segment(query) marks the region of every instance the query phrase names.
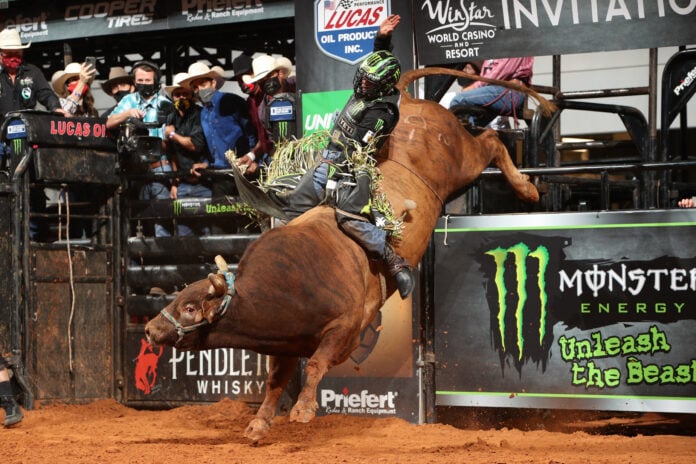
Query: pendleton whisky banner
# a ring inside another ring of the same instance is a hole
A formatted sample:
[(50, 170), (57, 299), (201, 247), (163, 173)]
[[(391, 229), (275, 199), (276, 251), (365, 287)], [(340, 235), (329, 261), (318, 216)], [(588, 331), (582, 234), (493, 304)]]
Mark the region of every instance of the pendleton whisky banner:
[(696, 44), (696, 0), (644, 0), (630, 1), (600, 0), (585, 1), (541, 0), (413, 0), (413, 13), (419, 65), (433, 65), (500, 57), (560, 55), (574, 53), (637, 49)]
[(680, 412), (696, 412), (696, 349), (692, 341), (696, 326), (696, 210), (482, 216), (441, 219), (435, 232), (436, 254), (435, 261), (436, 381), (438, 405)]

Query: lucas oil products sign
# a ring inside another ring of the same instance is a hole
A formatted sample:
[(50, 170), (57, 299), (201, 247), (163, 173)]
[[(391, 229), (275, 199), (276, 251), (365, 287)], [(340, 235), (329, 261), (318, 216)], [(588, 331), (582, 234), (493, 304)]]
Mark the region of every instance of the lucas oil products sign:
[(374, 39), (380, 24), (389, 14), (389, 0), (315, 0), (315, 39), (318, 47), (325, 55), (350, 64), (356, 64), (373, 50)]
[(441, 219), (436, 231), (435, 296), (436, 346), (436, 400), (439, 405), (484, 406), (678, 412), (696, 412), (696, 352), (692, 340), (696, 325), (696, 210), (487, 216)]

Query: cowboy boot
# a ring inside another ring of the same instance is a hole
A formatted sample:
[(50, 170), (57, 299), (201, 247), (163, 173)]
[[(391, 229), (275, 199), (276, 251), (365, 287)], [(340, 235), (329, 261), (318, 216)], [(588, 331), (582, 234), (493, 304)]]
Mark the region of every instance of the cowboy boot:
[(6, 381), (0, 383), (0, 403), (5, 411), (4, 427), (10, 427), (20, 422), (23, 418), (23, 414), (19, 407), (19, 406), (15, 399), (10, 382)]
[(406, 299), (413, 290), (415, 285), (415, 281), (412, 272), (411, 267), (407, 261), (402, 257), (396, 254), (390, 244), (386, 243), (382, 257), (387, 265), (390, 273), (395, 279), (399, 293), (402, 299)]

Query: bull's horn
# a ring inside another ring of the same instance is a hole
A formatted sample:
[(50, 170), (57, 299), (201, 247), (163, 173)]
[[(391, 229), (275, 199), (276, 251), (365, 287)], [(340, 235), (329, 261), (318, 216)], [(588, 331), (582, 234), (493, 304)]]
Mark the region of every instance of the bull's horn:
[(404, 202), (404, 208), (407, 210), (412, 210), (416, 209), (417, 205), (415, 201), (411, 199), (405, 199)]
[(211, 283), (209, 290), (209, 296), (214, 297), (218, 297), (224, 295), (227, 291), (227, 284), (224, 277), (220, 274), (209, 273), (208, 277)]
[(224, 259), (221, 255), (217, 255), (215, 258), (215, 263), (219, 270), (225, 272), (229, 272), (229, 269), (228, 265)]

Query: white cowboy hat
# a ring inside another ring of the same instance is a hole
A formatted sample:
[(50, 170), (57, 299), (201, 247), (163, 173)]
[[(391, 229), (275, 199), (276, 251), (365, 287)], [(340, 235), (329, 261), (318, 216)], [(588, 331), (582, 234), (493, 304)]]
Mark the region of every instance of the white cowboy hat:
[(132, 76), (122, 67), (110, 67), (109, 75), (107, 80), (101, 83), (101, 86), (105, 93), (106, 93), (110, 96), (114, 86), (123, 83), (133, 84), (133, 80)]
[(256, 82), (262, 79), (272, 72), (278, 69), (285, 69), (289, 75), (292, 70), (292, 62), (287, 58), (283, 56), (276, 58), (269, 55), (260, 55), (252, 60), (252, 66), (253, 74), (247, 74), (242, 77), (244, 84), (250, 84)]
[(188, 71), (189, 77), (184, 81), (179, 84), (190, 88), (193, 81), (203, 78), (208, 78), (216, 81), (216, 88), (219, 89), (224, 85), (225, 81), (224, 74), (224, 70), (218, 66), (211, 68), (204, 63), (199, 61), (194, 63), (189, 66)]
[(58, 74), (59, 72), (54, 73), (51, 82), (52, 86), (54, 90), (58, 95), (62, 95), (64, 93), (66, 81), (70, 79), (75, 77), (79, 77), (81, 69), (81, 63), (73, 62), (66, 66), (66, 67), (62, 72), (62, 74)]
[(6, 28), (0, 32), (0, 49), (5, 50), (12, 50), (25, 49), (30, 47), (31, 41), (25, 45), (22, 45), (20, 37), (19, 32), (15, 29)]
[(189, 74), (185, 72), (181, 72), (176, 74), (173, 78), (173, 84), (170, 86), (165, 86), (164, 90), (170, 99), (173, 99), (172, 94), (175, 89), (180, 88), (186, 89), (187, 91), (191, 92), (191, 88), (187, 86), (181, 84), (189, 78)]

